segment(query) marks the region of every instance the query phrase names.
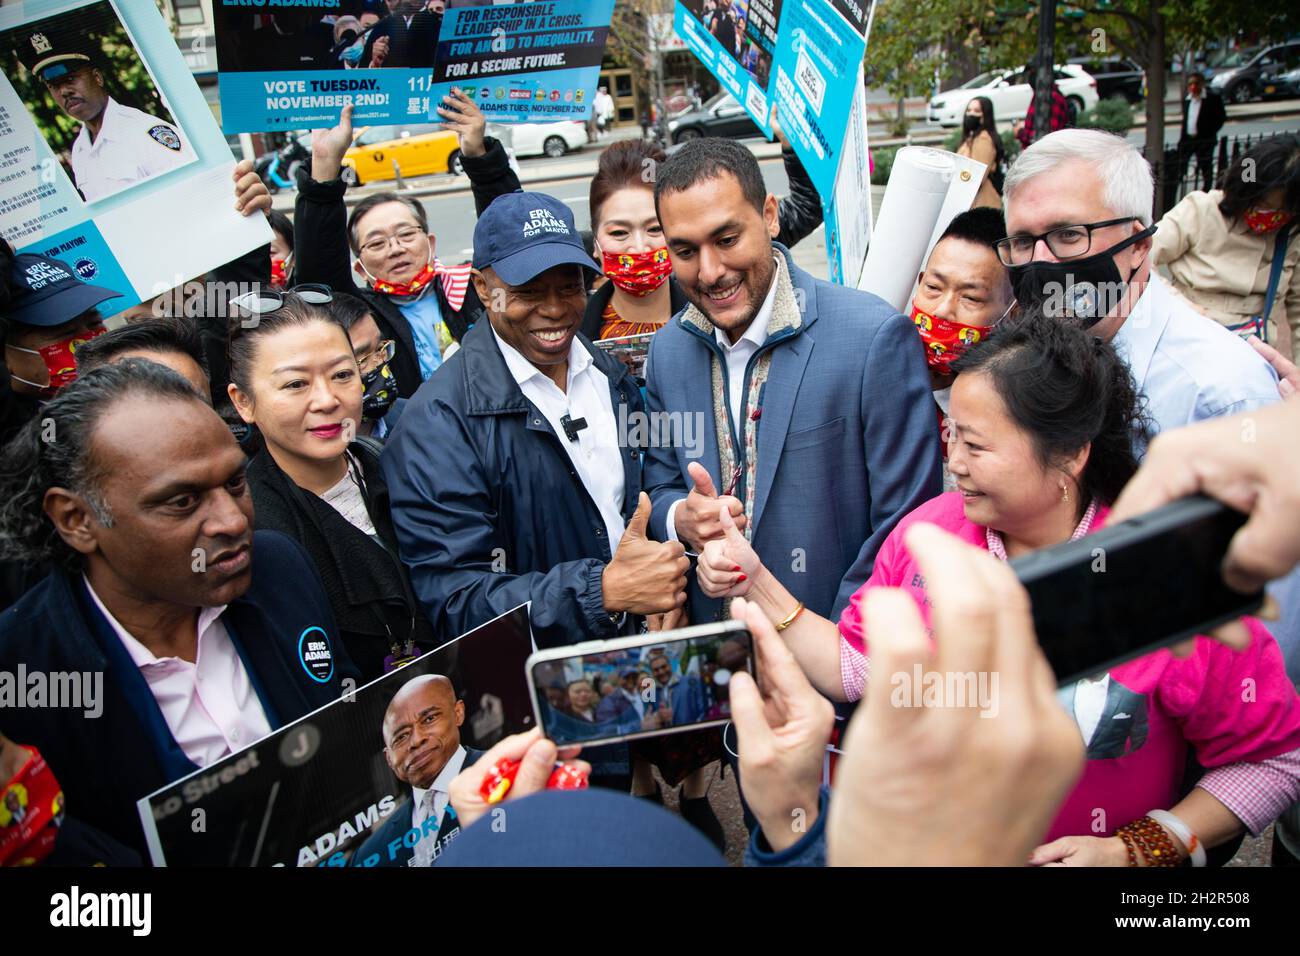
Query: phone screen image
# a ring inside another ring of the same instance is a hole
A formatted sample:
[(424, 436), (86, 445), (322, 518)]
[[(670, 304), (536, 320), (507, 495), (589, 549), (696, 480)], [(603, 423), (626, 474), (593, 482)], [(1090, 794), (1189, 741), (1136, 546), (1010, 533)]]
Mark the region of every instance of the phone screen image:
[(742, 669), (752, 673), (751, 637), (746, 630), (734, 630), (729, 633), (655, 642), (651, 634), (641, 645), (534, 662), (531, 673), (539, 722), (546, 737), (562, 745), (678, 732), (697, 727), (724, 723), (731, 718), (729, 687), (732, 675)]

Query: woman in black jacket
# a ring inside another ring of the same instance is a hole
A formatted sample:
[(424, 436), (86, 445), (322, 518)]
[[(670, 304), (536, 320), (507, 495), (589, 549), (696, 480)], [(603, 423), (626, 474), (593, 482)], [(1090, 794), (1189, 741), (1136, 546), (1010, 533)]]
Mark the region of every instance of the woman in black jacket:
[(328, 312), (329, 293), (317, 288), (308, 303), (299, 293), (260, 295), (256, 322), (231, 319), (229, 396), (242, 419), (260, 430), (265, 445), (249, 465), (247, 475), (254, 502), (256, 526), (285, 532), (306, 547), (321, 576), (347, 651), (367, 681), (435, 645), (432, 627), (421, 612), (400, 559), (389, 513), (388, 493), (379, 471), (377, 442), (356, 434), (362, 415), (363, 385), (352, 347), (343, 326)]

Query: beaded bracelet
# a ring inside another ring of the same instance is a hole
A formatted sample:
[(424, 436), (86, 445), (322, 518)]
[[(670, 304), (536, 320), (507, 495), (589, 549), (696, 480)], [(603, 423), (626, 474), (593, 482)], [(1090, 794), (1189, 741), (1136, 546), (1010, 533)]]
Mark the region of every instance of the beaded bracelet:
[(1162, 826), (1149, 816), (1145, 816), (1137, 820), (1117, 828), (1116, 835), (1120, 836), (1127, 849), (1131, 866), (1137, 866), (1135, 847), (1141, 850), (1146, 866), (1171, 868), (1181, 866), (1183, 861), (1173, 840)]

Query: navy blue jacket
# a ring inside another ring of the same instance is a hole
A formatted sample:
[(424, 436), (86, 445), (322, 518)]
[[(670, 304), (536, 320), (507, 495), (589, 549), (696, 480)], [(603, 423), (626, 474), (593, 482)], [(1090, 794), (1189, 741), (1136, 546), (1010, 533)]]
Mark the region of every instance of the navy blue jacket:
[[(749, 361), (745, 376), (745, 391), (756, 360), (770, 350), (772, 363), (756, 409), (742, 408), (742, 418), (758, 413), (756, 485), (750, 519), (752, 544), (763, 564), (815, 614), (836, 620), (852, 595), (870, 576), (876, 551), (901, 517), (941, 492), (939, 439), (923, 351), (913, 323), (876, 296), (820, 280), (795, 266), (787, 248), (773, 243), (785, 259), (800, 309), (797, 323), (774, 331)], [(661, 414), (698, 415), (704, 426), (702, 462), (720, 491), (729, 484), (722, 474), (712, 395), (711, 360), (726, 362), (712, 332), (687, 321), (683, 311), (653, 337), (646, 366), (647, 407), (652, 420)], [(659, 443), (647, 451), (645, 483), (654, 505), (649, 527), (652, 537), (665, 541), (668, 510), (693, 485), (686, 469), (692, 459), (688, 445)], [(715, 620), (722, 604), (706, 597), (690, 574), (690, 609), (694, 623)]]
[[(380, 459), (402, 559), (410, 569), (412, 586), (439, 635), (448, 641), (526, 602), (531, 602), (530, 623), (537, 646), (550, 647), (615, 636), (615, 625), (603, 606), (602, 573), (612, 556), (603, 518), (546, 418), (523, 395), (497, 345), (489, 323), (485, 319), (468, 331), (461, 347), (422, 387), (408, 404)], [(580, 333), (578, 339), (592, 353), (595, 365), (609, 380), (616, 422), (644, 409), (640, 391), (624, 364), (595, 348)], [(621, 448), (625, 490), (623, 520), (633, 515), (641, 488), (642, 449), (627, 445)]]
[[(349, 861), (350, 866), (396, 867), (409, 865), (414, 856), (414, 847), (421, 840), (434, 835), (417, 830), (407, 836), (412, 827), (414, 800), (408, 799), (394, 810), (380, 827), (362, 844)], [(435, 861), (446, 846), (460, 831), (460, 824), (454, 808), (448, 803), (436, 836), (437, 843), (433, 857)], [(483, 755), (484, 751), (467, 747), (462, 771), (472, 765)]]
[[(135, 801), (196, 769), (173, 738), (143, 676), (90, 597), (80, 576), (57, 569), (0, 616), (0, 671), (16, 673), (21, 662), (28, 672), (103, 672), (102, 714), (87, 718), (84, 708), (6, 708), (0, 715), (0, 731), (14, 741), (37, 747), (62, 785), (70, 813), (149, 859)], [(229, 604), (221, 619), (234, 641), (273, 730), (340, 697), (342, 679), (358, 677), (338, 638), (332, 612), (316, 573), (302, 547), (283, 534), (259, 530), (253, 538), (253, 582), (246, 594)], [(323, 682), (309, 673), (299, 654), (300, 637), (311, 627), (325, 630), (335, 659), (333, 671)]]

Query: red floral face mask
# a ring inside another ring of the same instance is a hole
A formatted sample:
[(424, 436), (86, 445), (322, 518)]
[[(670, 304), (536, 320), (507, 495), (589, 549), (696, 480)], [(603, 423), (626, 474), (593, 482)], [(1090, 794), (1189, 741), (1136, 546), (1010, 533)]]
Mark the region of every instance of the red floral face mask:
[(1291, 214), (1280, 210), (1254, 208), (1243, 213), (1243, 220), (1247, 227), (1255, 234), (1265, 234), (1277, 230), (1292, 220)]
[(614, 253), (602, 252), (602, 271), (618, 289), (635, 296), (646, 296), (658, 289), (671, 274), (672, 268), (667, 248), (660, 247), (649, 252), (639, 253)]
[(63, 795), (60, 785), (44, 759), (35, 748), (25, 747), (30, 756), (13, 778), (0, 784), (0, 866), (32, 866), (41, 862), (53, 849), (63, 812)]
[(388, 295), (399, 296), (408, 296), (415, 295), (423, 289), (432, 281), (436, 274), (435, 266), (429, 262), (420, 272), (405, 283), (400, 283), (376, 278), (372, 279), (372, 289), (376, 292)]
[(925, 346), (926, 360), (929, 366), (937, 371), (948, 373), (950, 365), (972, 345), (978, 342), (991, 331), (987, 328), (967, 325), (935, 317), (921, 310), (914, 303), (910, 314)]
[(277, 258), (273, 257), (271, 260), (271, 285), (275, 288), (282, 289), (286, 287), (288, 282), (287, 273), (287, 260), (282, 258)]
[(27, 380), (11, 373), (13, 379), (41, 390), (42, 396), (51, 397), (76, 378), (76, 368), (75, 351), (84, 343), (108, 331), (102, 325), (79, 335), (33, 350), (11, 345), (7, 347), (16, 351), (39, 355), (45, 364), (49, 379), (48, 385), (44, 385)]

